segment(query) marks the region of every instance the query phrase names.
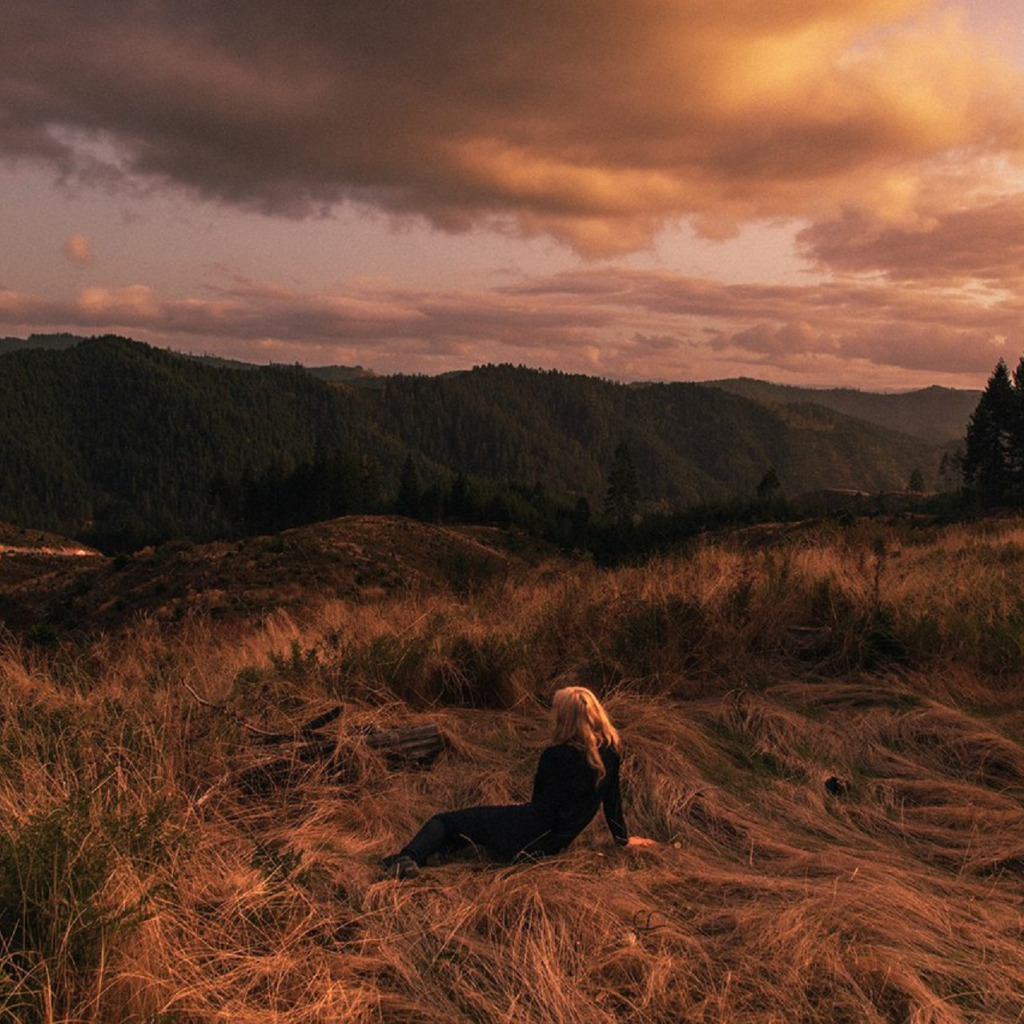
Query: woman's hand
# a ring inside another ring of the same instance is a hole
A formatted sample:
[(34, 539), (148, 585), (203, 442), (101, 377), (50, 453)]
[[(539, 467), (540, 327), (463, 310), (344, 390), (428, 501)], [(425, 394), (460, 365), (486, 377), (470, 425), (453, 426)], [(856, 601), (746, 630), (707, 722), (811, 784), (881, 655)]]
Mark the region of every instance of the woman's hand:
[(627, 848), (634, 848), (648, 846), (658, 845), (656, 841), (652, 839), (638, 836), (631, 836), (626, 843)]

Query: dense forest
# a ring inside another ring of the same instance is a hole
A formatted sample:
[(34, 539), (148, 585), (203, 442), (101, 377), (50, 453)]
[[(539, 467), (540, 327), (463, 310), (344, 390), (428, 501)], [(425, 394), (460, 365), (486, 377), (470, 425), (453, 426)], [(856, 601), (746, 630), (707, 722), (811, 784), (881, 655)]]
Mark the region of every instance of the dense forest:
[[(5, 441), (0, 451), (0, 519), (103, 541), (146, 542), (178, 535), (209, 537), (265, 525), (245, 522), (277, 484), (295, 477), (301, 467), (323, 464), (338, 482), (344, 474), (345, 499), (336, 501), (334, 515), (367, 503), (355, 485), (373, 488), (373, 466), (360, 460), (364, 452), (383, 462), (400, 462), (405, 450), (376, 431), (357, 394), (340, 395), (299, 368), (263, 367), (248, 373), (205, 364), (119, 338), (89, 339), (63, 351), (25, 350), (0, 356), (0, 423)], [(300, 497), (294, 486), (274, 499)]]
[(111, 551), (180, 536), (202, 539), (264, 532), (352, 512), (401, 511), (426, 518), (485, 517), (493, 521), (543, 519), (561, 540), (573, 541), (589, 521), (603, 516), (615, 459), (627, 458), (635, 484), (629, 508), (664, 515), (710, 503), (789, 497), (826, 488), (902, 490), (913, 476), (919, 487), (936, 488), (943, 446), (805, 401), (767, 402), (698, 384), (621, 385), (590, 377), (500, 365), (436, 377), (374, 376), (358, 369), (311, 372), (297, 366), (258, 367), (184, 356), (114, 336), (84, 339), (60, 336), (22, 342), (6, 338), (0, 352), (0, 520), (81, 537)]

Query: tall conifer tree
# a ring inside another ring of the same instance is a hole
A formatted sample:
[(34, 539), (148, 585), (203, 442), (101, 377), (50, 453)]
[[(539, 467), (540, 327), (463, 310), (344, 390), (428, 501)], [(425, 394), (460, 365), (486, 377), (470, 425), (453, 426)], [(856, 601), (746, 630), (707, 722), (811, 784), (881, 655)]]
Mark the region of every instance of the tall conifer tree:
[[(963, 467), (964, 481), (975, 490), (982, 505), (987, 508), (1012, 502), (1018, 480), (1021, 451), (1017, 446), (1020, 415), (1018, 411), (1024, 392), (1015, 387), (1005, 362), (1000, 358), (968, 423)], [(1024, 369), (1018, 367), (1022, 383), (1024, 381)]]
[(622, 441), (615, 450), (613, 460), (609, 473), (605, 501), (605, 510), (617, 523), (622, 524), (631, 522), (636, 512), (639, 493), (638, 474), (627, 443)]

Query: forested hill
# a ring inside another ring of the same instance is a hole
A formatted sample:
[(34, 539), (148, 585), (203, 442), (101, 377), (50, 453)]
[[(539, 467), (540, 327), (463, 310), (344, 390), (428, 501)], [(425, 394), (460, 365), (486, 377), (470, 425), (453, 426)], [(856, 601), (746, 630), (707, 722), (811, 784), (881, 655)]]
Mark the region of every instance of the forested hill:
[(788, 494), (828, 487), (874, 490), (902, 488), (915, 467), (932, 478), (941, 456), (938, 449), (916, 440), (815, 406), (774, 408), (697, 384), (619, 385), (591, 377), (499, 365), (442, 377), (389, 377), (379, 383), (379, 422), (411, 447), (438, 462), (479, 476), (534, 481), (601, 500), (614, 448), (627, 441), (647, 499), (679, 505), (750, 495), (769, 467), (775, 468)]
[(26, 339), (11, 337), (0, 337), (0, 354), (19, 350), (34, 349), (63, 350), (75, 346), (84, 339), (65, 333), (56, 334), (35, 334)]
[(968, 420), (981, 396), (980, 390), (954, 389), (935, 386), (906, 393), (890, 394), (871, 393), (850, 389), (810, 389), (777, 384), (746, 378), (734, 378), (707, 383), (729, 392), (764, 403), (783, 405), (814, 403), (825, 406), (843, 414), (939, 444), (963, 438)]
[[(406, 450), (375, 428), (372, 407), (357, 394), (340, 394), (299, 368), (261, 367), (247, 372), (211, 365), (118, 337), (88, 339), (62, 351), (27, 349), (0, 355), (0, 519), (77, 536), (137, 538), (140, 542), (177, 536), (210, 537), (237, 531), (245, 515), (242, 503), (260, 504), (260, 490), (294, 476), (299, 466), (317, 464), (347, 491), (354, 508), (368, 500), (357, 488), (375, 489), (371, 465), (358, 462), (365, 453), (380, 466), (400, 465)], [(334, 499), (327, 480), (319, 490), (325, 504)], [(324, 513), (350, 510), (335, 501)], [(292, 487), (295, 501), (306, 500)]]
[(942, 451), (934, 445), (812, 405), (771, 406), (695, 384), (618, 385), (595, 378), (494, 365), (440, 377), (372, 377), (361, 373), (328, 382), (298, 367), (255, 367), (244, 373), (120, 338), (104, 336), (59, 349), (25, 348), (0, 353), (0, 519), (75, 536), (126, 543), (190, 536), (198, 539), (256, 531), (340, 514), (394, 508), (404, 474), (414, 471), (418, 485), (443, 489), (460, 473), (479, 487), (517, 482), (562, 501), (585, 497), (599, 510), (616, 447), (626, 441), (636, 467), (641, 503), (680, 505), (750, 495), (770, 466), (775, 468), (785, 495), (826, 488), (901, 489), (916, 468), (931, 487)]

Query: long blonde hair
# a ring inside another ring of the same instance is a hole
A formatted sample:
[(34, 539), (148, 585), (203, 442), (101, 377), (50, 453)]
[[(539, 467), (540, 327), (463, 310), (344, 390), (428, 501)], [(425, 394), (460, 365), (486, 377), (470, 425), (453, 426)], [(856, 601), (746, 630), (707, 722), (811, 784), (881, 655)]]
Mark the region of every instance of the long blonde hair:
[(553, 697), (552, 705), (554, 713), (554, 743), (569, 743), (584, 751), (587, 762), (597, 771), (599, 780), (605, 773), (604, 764), (600, 755), (600, 748), (606, 744), (617, 751), (620, 746), (620, 736), (600, 702), (590, 689), (580, 686), (570, 686), (557, 690)]

